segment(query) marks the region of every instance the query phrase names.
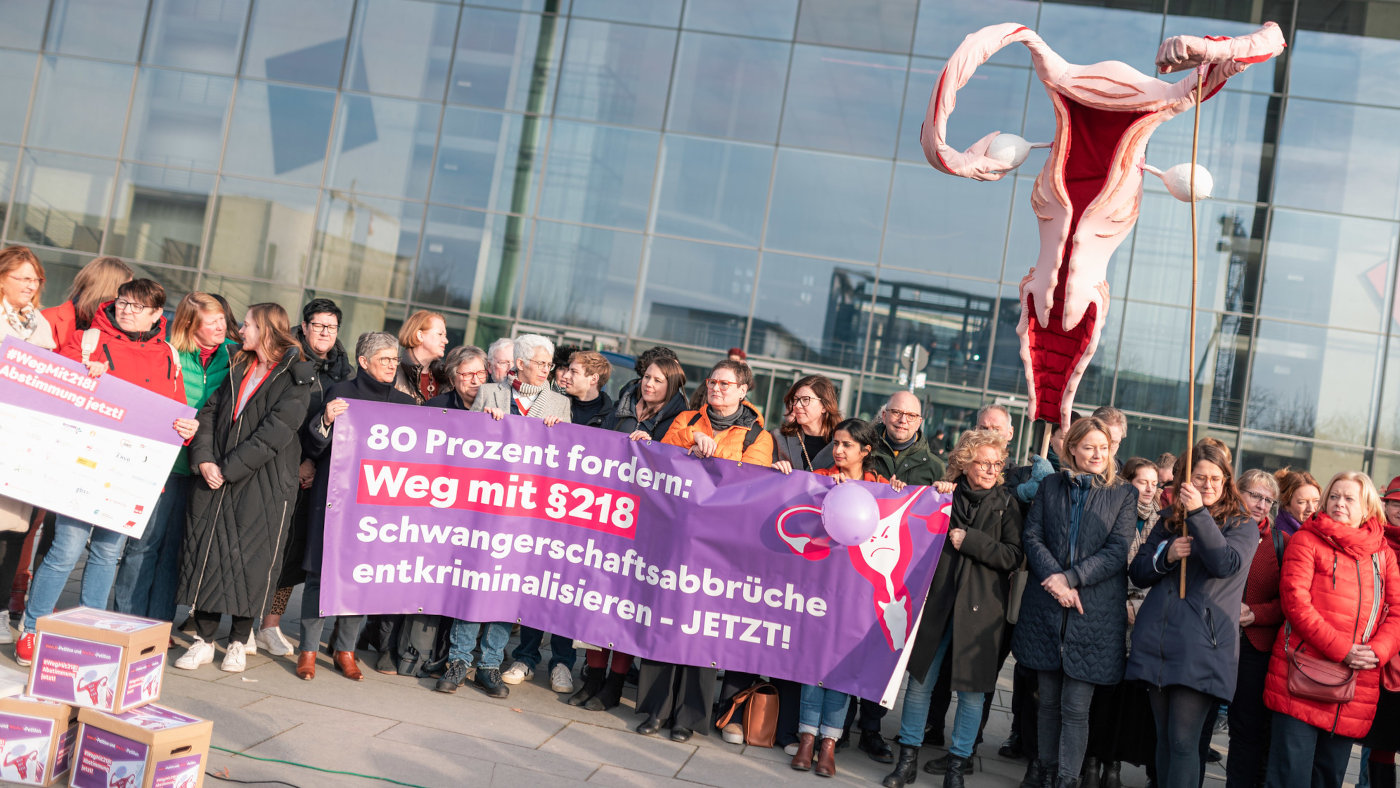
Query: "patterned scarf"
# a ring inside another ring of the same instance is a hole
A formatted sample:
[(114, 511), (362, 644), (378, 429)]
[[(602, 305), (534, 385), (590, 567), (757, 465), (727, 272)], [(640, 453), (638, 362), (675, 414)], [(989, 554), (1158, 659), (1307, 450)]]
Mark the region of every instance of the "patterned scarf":
[(0, 307), (8, 324), (18, 338), (28, 340), (38, 328), (39, 312), (31, 303), (19, 309), (12, 307), (7, 300), (0, 299)]
[(528, 415), (529, 410), (535, 399), (544, 388), (540, 386), (532, 385), (522, 383), (518, 377), (511, 380), (511, 386), (515, 393), (514, 396), (521, 415)]

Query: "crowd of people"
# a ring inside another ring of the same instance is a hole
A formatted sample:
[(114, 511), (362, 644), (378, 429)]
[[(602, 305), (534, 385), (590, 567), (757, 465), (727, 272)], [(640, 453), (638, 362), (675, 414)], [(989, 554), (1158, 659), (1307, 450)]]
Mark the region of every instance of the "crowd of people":
[[(1008, 454), (1015, 436), (1010, 412), (991, 404), (950, 445), (940, 427), (932, 444), (925, 436), (924, 402), (910, 391), (891, 394), (872, 421), (844, 417), (831, 379), (810, 374), (791, 385), (774, 425), (747, 399), (754, 377), (739, 348), (717, 362), (688, 399), (686, 374), (674, 351), (655, 346), (636, 357), (635, 378), (609, 396), (610, 361), (594, 350), (563, 351), (535, 333), (450, 349), (444, 315), (424, 310), (410, 315), (397, 333), (364, 332), (349, 349), (341, 343), (342, 310), (324, 297), (301, 306), (298, 323), (277, 303), (255, 304), (239, 317), (217, 294), (189, 293), (176, 304), (167, 326), (165, 288), (112, 257), (97, 258), (81, 270), (61, 305), (40, 309), (45, 270), (32, 251), (15, 245), (0, 252), (0, 337), (13, 336), (192, 407), (199, 415), (170, 424), (184, 445), (140, 540), (63, 516), (50, 519), (29, 587), (14, 653), (21, 665), (33, 659), (35, 620), (51, 612), (77, 562), (85, 556), (81, 603), (169, 621), (186, 605), (191, 643), (174, 665), (190, 671), (221, 657), (222, 671), (244, 671), (249, 653), (294, 657), (297, 676), (312, 681), (325, 643), (335, 670), (352, 681), (364, 678), (355, 652), (373, 652), (377, 672), (434, 677), (436, 691), (451, 693), (468, 684), (497, 699), (544, 667), (550, 687), (572, 705), (600, 712), (619, 706), (627, 684), (636, 681), (636, 732), (681, 741), (717, 729), (726, 743), (746, 741), (738, 707), (761, 676), (664, 663), (588, 646), (576, 681), (577, 648), (569, 636), (543, 632), (525, 626), (507, 658), (513, 625), (417, 615), (323, 617), (319, 605), (330, 448), (337, 421), (360, 400), (562, 421), (681, 447), (694, 456), (891, 485), (927, 485), (952, 496), (950, 525), (911, 652), (894, 748), (882, 732), (886, 710), (876, 703), (770, 676), (780, 698), (775, 740), (792, 758), (792, 768), (831, 777), (846, 742), (892, 769), (881, 785), (900, 788), (925, 773), (942, 775), (945, 788), (962, 788), (971, 774), (1000, 671), (1014, 654), (1012, 735), (999, 747), (1002, 756), (1028, 759), (1022, 788), (1122, 788), (1122, 763), (1140, 764), (1162, 788), (1200, 787), (1219, 715), (1229, 720), (1228, 787), (1339, 787), (1354, 743), (1366, 745), (1371, 786), (1393, 788), (1400, 721), (1400, 604), (1400, 476), (1380, 491), (1362, 472), (1339, 472), (1324, 485), (1303, 469), (1248, 469), (1239, 476), (1228, 446), (1206, 437), (1180, 456), (1118, 458), (1129, 420), (1111, 406), (1052, 430), (1045, 455), (1018, 466)], [(0, 589), (13, 585), (26, 538), (43, 514), (18, 501), (0, 497)], [(302, 586), (299, 643), (286, 638), (279, 625), (297, 586)], [(946, 744), (946, 754), (921, 761), (922, 746)], [(956, 691), (956, 704), (947, 738), (944, 722)]]

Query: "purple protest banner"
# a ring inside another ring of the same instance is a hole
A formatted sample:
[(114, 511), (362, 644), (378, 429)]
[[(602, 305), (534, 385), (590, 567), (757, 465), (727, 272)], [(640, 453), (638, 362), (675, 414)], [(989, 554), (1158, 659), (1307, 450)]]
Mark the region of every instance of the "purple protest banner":
[(172, 426), (176, 418), (193, 418), (194, 410), (183, 403), (153, 393), (110, 374), (93, 379), (82, 364), (8, 336), (0, 346), (0, 433), (5, 436), (6, 452), (0, 456), (0, 494), (139, 539), (183, 443)]
[(889, 702), (944, 541), (950, 497), (921, 486), (896, 492), (888, 485), (859, 482), (875, 495), (881, 517), (874, 536), (854, 548), (831, 543), (821, 525), (822, 500), (834, 483), (822, 476), (690, 456), (678, 447), (631, 440), (619, 433), (510, 416), (499, 422), (484, 414), (357, 401), (336, 421), (326, 513), (321, 604), (324, 615), (428, 612), (471, 621), (512, 621), (659, 661), (761, 673)]

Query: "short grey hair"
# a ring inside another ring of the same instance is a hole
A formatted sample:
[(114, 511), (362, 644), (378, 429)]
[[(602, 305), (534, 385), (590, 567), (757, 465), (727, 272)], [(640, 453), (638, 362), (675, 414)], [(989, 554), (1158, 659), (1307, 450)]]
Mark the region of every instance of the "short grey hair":
[(486, 355), (489, 362), (494, 360), (499, 352), (506, 350), (514, 354), (515, 339), (504, 337), (493, 341), (489, 346)]
[(1273, 475), (1259, 469), (1248, 469), (1239, 477), (1238, 488), (1242, 492), (1257, 484), (1268, 490), (1271, 497), (1277, 500), (1280, 494), (1278, 483)]
[(475, 359), (481, 360), (484, 367), (488, 367), (489, 363), (485, 351), (474, 345), (462, 345), (454, 348), (447, 353), (442, 362), (442, 369), (450, 375), (455, 375), (463, 364)]
[(1004, 405), (997, 403), (992, 403), (979, 409), (976, 416), (976, 423), (980, 425), (984, 416), (993, 411), (1001, 411), (1007, 418), (1008, 422), (1012, 421), (1009, 409)]
[(356, 358), (372, 359), (376, 353), (386, 348), (393, 348), (397, 354), (399, 343), (397, 337), (390, 333), (379, 331), (361, 333), (356, 343)]
[(540, 348), (545, 348), (552, 360), (555, 350), (555, 346), (550, 340), (540, 334), (524, 334), (514, 339), (514, 351), (515, 359), (529, 362)]

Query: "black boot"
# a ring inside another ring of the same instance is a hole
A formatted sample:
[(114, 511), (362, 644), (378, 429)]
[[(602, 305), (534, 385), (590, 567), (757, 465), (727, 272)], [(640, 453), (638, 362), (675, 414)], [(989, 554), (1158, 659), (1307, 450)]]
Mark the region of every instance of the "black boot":
[(916, 781), (918, 774), (918, 766), (919, 748), (905, 745), (901, 743), (896, 763), (893, 771), (882, 780), (881, 784), (883, 788), (901, 788)]
[(1122, 788), (1121, 773), (1121, 761), (1112, 761), (1104, 764), (1103, 774), (1101, 781), (1101, 788)]
[(610, 673), (602, 684), (601, 688), (584, 704), (584, 708), (591, 711), (604, 711), (616, 707), (620, 702), (626, 677), (626, 673)]
[(964, 776), (975, 773), (975, 769), (970, 758), (960, 758), (950, 752), (931, 760), (924, 765), (923, 771), (930, 774), (943, 774), (948, 771), (952, 762), (958, 760), (963, 761), (962, 772)]
[(1085, 759), (1082, 766), (1081, 779), (1081, 785), (1085, 788), (1099, 788), (1100, 778), (1100, 765), (1097, 758), (1092, 756)]
[(1054, 763), (1045, 764), (1035, 760), (1027, 771), (1027, 778), (1031, 777), (1031, 769), (1039, 766), (1035, 776), (1038, 780), (1034, 784), (1028, 785), (1023, 782), (1024, 788), (1057, 788), (1058, 778), (1058, 765)]
[(1046, 769), (1038, 758), (1033, 758), (1029, 762), (1022, 780), (1020, 784), (1020, 788), (1040, 788)]
[(971, 765), (970, 759), (953, 756), (948, 759), (947, 769), (944, 775), (943, 788), (964, 788), (964, 777)]
[(583, 706), (601, 689), (603, 682), (603, 675), (606, 671), (606, 668), (597, 669), (585, 666), (583, 673), (583, 686), (566, 701), (572, 706)]
[(896, 760), (893, 751), (879, 731), (861, 731), (857, 749), (867, 753), (872, 760), (881, 763), (892, 763)]
[(1001, 757), (1014, 760), (1019, 759), (1025, 756), (1021, 736), (1014, 728), (1007, 739), (1003, 741), (999, 748), (998, 753)]
[(1055, 783), (1056, 788), (1080, 788), (1081, 780), (1077, 778), (1069, 779), (1062, 779), (1056, 776)]

